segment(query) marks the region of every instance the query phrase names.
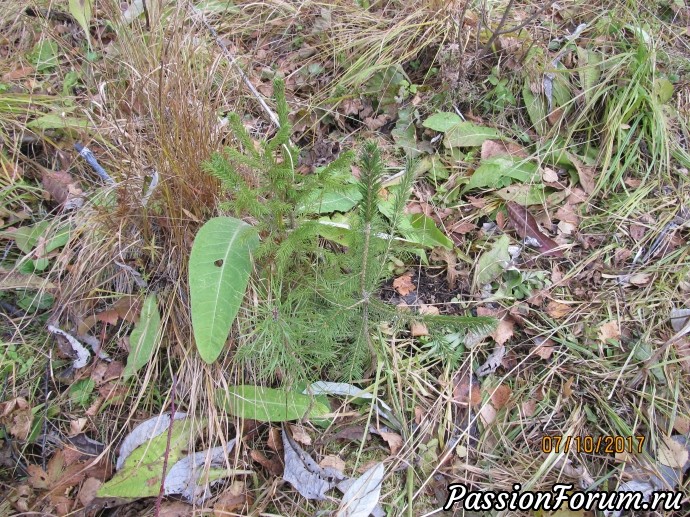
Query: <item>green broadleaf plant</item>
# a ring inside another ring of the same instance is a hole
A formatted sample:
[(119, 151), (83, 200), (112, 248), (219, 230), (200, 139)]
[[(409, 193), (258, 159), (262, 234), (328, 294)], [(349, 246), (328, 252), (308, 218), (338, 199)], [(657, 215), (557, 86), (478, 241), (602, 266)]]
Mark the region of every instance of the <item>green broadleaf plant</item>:
[(132, 376), (150, 361), (155, 351), (156, 339), (157, 339), (161, 321), (158, 309), (156, 295), (151, 293), (145, 300), (143, 304), (139, 320), (135, 326), (129, 337), (130, 347), (130, 352), (127, 360), (127, 364), (123, 372), (123, 377), (126, 379)]
[[(429, 218), (406, 215), (404, 211), (414, 179), (415, 163), (409, 160), (398, 185), (388, 187), (389, 201), (382, 203), (380, 197), (385, 167), (378, 148), (373, 142), (364, 144), (359, 160), (360, 176), (354, 188), (350, 168), (355, 153), (346, 152), (320, 171), (306, 176), (297, 172), (298, 150), (290, 141), (291, 129), (283, 82), (277, 79), (274, 86), (280, 128), (273, 138), (256, 146), (237, 114), (227, 117), (235, 137), (235, 145), (213, 156), (204, 166), (207, 172), (219, 179), (229, 200), (220, 206), (237, 218), (250, 218), (261, 239), (251, 256), (253, 261), (252, 290), (258, 300), (237, 321), (238, 335), (235, 359), (264, 381), (280, 378), (284, 384), (327, 376), (347, 380), (359, 377), (376, 363), (381, 350), (376, 334), (382, 323), (393, 320), (405, 326), (414, 316), (401, 313), (378, 298), (377, 294), (389, 273), (387, 263), (397, 253), (411, 253), (410, 247), (453, 246)], [(197, 335), (197, 321), (208, 322), (216, 310), (209, 305), (203, 310), (195, 305), (198, 297), (191, 296), (195, 338), (200, 349), (209, 341)], [(466, 329), (490, 326), (491, 319), (445, 319), (441, 323)], [(224, 342), (231, 321), (226, 319), (216, 337)], [(213, 361), (222, 342), (218, 341), (204, 359)], [(325, 218), (326, 210), (351, 212)], [(213, 279), (209, 276), (204, 289), (210, 292)], [(277, 417), (272, 413), (255, 414), (265, 419)], [(207, 265), (216, 259), (203, 253)], [(254, 411), (262, 411), (257, 401)], [(333, 241), (324, 245), (324, 238)]]
[(227, 390), (218, 390), (217, 395), (220, 402), (230, 414), (241, 418), (267, 422), (280, 422), (304, 419), (306, 417), (313, 420), (323, 416), (331, 412), (330, 407), (314, 397), (294, 392), (248, 385), (233, 386)]
[(248, 224), (238, 219), (230, 217), (218, 217), (208, 221), (197, 233), (190, 256), (189, 265), (189, 278), (193, 332), (196, 344), (202, 359), (209, 364), (214, 362), (219, 356), (228, 337), (230, 329), (242, 303), (252, 268), (252, 252), (258, 245), (259, 241), (257, 232)]

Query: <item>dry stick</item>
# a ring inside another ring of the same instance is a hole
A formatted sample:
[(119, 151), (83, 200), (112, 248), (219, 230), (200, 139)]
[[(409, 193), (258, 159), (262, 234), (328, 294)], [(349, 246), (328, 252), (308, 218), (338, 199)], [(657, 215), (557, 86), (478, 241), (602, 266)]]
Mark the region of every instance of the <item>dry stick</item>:
[(170, 424), (168, 429), (166, 447), (163, 460), (161, 483), (160, 490), (156, 502), (154, 513), (155, 517), (159, 517), (161, 504), (164, 495), (165, 487), (165, 479), (167, 468), (171, 443), (172, 430), (176, 411), (175, 405), (176, 387), (177, 379), (176, 374), (173, 374), (172, 379), (171, 395), (170, 414)]
[(280, 124), (277, 114), (270, 109), (260, 93), (256, 89), (239, 65), (236, 59), (229, 50), (216, 31), (208, 22), (202, 12), (192, 5), (192, 10), (199, 18), (214, 39), (216, 43), (221, 49), (226, 58), (229, 62), (237, 71), (246, 85), (257, 100), (262, 108), (277, 127), (280, 128)]

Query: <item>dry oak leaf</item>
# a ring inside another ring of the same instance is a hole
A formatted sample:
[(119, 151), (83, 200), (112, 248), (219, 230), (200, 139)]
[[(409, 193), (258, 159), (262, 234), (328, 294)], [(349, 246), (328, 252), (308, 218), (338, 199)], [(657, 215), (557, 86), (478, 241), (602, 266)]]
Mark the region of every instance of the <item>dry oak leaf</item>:
[(552, 340), (547, 339), (541, 343), (536, 345), (533, 350), (533, 353), (542, 359), (547, 360), (550, 358), (553, 353), (554, 348)]
[[(465, 405), (469, 403), (472, 406), (476, 406), (482, 403), (482, 397), (479, 382), (475, 375), (471, 375), (466, 372), (463, 374), (456, 374), (455, 384), (453, 390), (453, 398), (455, 402)], [(425, 413), (422, 417), (423, 420)]]
[(509, 317), (507, 317), (501, 320), (500, 320), (496, 328), (492, 333), (491, 336), (498, 345), (502, 345), (508, 341), (512, 337), (514, 333), (514, 325), (515, 323), (513, 319)]
[(535, 415), (536, 409), (537, 401), (533, 399), (521, 403), (521, 407), (522, 413), (527, 417), (531, 417)]
[(215, 503), (213, 508), (214, 516), (218, 517), (231, 515), (239, 513), (238, 511), (244, 508), (249, 503), (254, 501), (247, 489), (246, 484), (242, 481), (234, 481), (220, 496)]
[(560, 319), (564, 317), (570, 313), (574, 309), (569, 305), (558, 302), (552, 299), (547, 305), (546, 309), (546, 313), (551, 317), (555, 319)]
[(397, 278), (393, 282), (393, 286), (396, 291), (402, 296), (406, 296), (412, 292), (416, 290), (416, 286), (412, 282), (413, 272), (407, 272)]
[(600, 326), (598, 336), (601, 341), (605, 342), (610, 339), (616, 340), (620, 338), (621, 334), (619, 323), (617, 320), (612, 320)]
[(506, 142), (495, 140), (485, 140), (481, 147), (481, 159), (485, 160), (495, 156), (512, 156), (520, 158), (527, 158), (528, 155), (522, 147), (512, 142)]
[(33, 415), (32, 410), (27, 401), (22, 397), (18, 397), (14, 399), (0, 404), (0, 420), (7, 428), (7, 430), (11, 435), (20, 440), (26, 440), (30, 432), (33, 419)]
[(512, 390), (508, 385), (502, 384), (495, 388), (490, 397), (493, 406), (497, 409), (501, 409), (506, 405), (510, 398), (512, 394)]
[(270, 459), (259, 450), (250, 450), (250, 457), (255, 461), (265, 468), (269, 473), (276, 477), (282, 476), (283, 472), (283, 465), (280, 460), (276, 456)]
[(392, 455), (396, 455), (402, 447), (403, 443), (403, 438), (399, 434), (392, 432), (380, 432), (379, 434), (388, 445), (390, 449)]
[(303, 427), (295, 425), (290, 425), (290, 429), (294, 440), (300, 444), (308, 446), (312, 444), (312, 439), (310, 435), (306, 431)]
[(421, 322), (411, 322), (410, 333), (413, 338), (414, 337), (429, 336), (429, 331), (425, 324)]
[(337, 470), (341, 472), (344, 472), (346, 468), (346, 462), (337, 455), (327, 455), (319, 462), (319, 466), (323, 468), (332, 468)]

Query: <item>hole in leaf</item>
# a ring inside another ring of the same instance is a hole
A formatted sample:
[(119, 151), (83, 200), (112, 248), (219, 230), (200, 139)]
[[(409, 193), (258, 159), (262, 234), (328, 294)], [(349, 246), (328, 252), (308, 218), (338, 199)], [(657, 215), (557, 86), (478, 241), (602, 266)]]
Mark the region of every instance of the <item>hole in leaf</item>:
[(217, 259), (219, 260), (214, 261), (214, 265), (218, 267), (221, 267), (223, 264), (223, 260), (221, 259)]

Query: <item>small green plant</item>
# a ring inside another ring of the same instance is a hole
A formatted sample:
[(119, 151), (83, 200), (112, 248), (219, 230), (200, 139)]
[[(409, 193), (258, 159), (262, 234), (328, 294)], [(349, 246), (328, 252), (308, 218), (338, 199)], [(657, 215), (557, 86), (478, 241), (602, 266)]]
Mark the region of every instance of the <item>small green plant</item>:
[[(205, 166), (206, 171), (218, 178), (229, 200), (220, 206), (234, 217), (216, 218), (247, 226), (247, 238), (238, 238), (234, 244), (242, 249), (242, 259), (215, 264), (216, 268), (238, 268), (240, 273), (228, 278), (226, 287), (240, 277), (250, 276), (245, 261), (250, 251), (253, 271), (251, 286), (256, 301), (237, 317), (239, 334), (236, 358), (263, 380), (277, 377), (287, 382), (312, 378), (356, 379), (374, 365), (381, 350), (377, 334), (382, 322), (405, 322), (414, 316), (400, 313), (377, 296), (382, 283), (389, 274), (388, 263), (404, 244), (394, 236), (407, 218), (404, 213), (414, 176), (414, 164), (409, 162), (398, 185), (390, 189), (389, 199), (384, 203), (379, 196), (382, 186), (384, 164), (376, 143), (365, 143), (359, 159), (360, 177), (353, 192), (349, 167), (354, 158), (352, 153), (345, 153), (317, 174), (304, 176), (296, 172), (298, 151), (289, 140), (291, 130), (282, 80), (276, 80), (274, 88), (280, 127), (274, 137), (256, 147), (236, 113), (228, 117), (238, 145), (214, 156)], [(198, 341), (227, 306), (221, 302), (200, 310), (193, 294), (191, 311), (200, 352), (208, 344)], [(213, 353), (202, 357), (212, 363), (220, 350), (239, 308), (238, 299), (234, 297), (230, 319), (226, 316)], [(441, 324), (475, 328), (489, 325), (491, 320), (478, 318), (436, 317)], [(190, 260), (190, 283), (192, 292), (219, 293), (210, 283), (199, 283), (191, 264), (198, 255), (194, 248)], [(355, 208), (344, 217), (347, 222), (336, 228), (322, 217), (325, 204), (343, 212)], [(228, 243), (232, 236), (221, 232), (213, 235), (217, 247), (231, 253)], [(212, 255), (203, 258), (207, 270), (220, 259)], [(260, 242), (247, 248), (251, 235), (260, 237)], [(238, 283), (232, 292), (236, 295), (245, 289)]]
[(510, 88), (509, 81), (507, 78), (502, 78), (499, 69), (496, 65), (492, 69), (491, 73), (485, 82), (489, 83), (493, 88), (486, 94), (485, 99), (482, 104), (485, 109), (490, 112), (499, 112), (504, 110), (509, 107), (514, 107), (518, 104)]

